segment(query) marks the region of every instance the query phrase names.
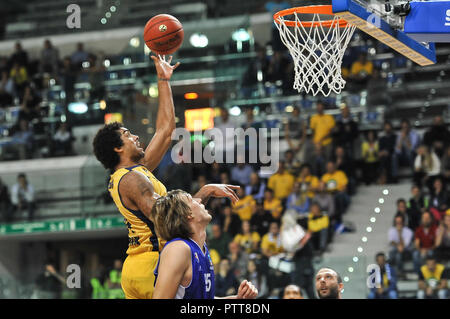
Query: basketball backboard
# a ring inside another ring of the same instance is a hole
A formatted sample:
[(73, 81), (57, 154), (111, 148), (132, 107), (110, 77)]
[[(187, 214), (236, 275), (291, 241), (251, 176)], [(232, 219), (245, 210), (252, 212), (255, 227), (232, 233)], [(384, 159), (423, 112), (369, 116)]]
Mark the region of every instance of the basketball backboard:
[[(334, 14), (346, 20), (361, 30), (415, 62), (422, 66), (430, 65), (436, 63), (436, 58), (434, 42), (450, 42), (450, 1), (413, 1), (409, 2), (400, 0), (333, 0), (332, 3)], [(439, 20), (442, 14), (442, 27), (437, 24), (430, 27), (432, 21)], [(449, 21), (445, 21), (449, 13)], [(448, 22), (449, 26), (444, 25)], [(390, 7), (385, 6), (388, 3)]]

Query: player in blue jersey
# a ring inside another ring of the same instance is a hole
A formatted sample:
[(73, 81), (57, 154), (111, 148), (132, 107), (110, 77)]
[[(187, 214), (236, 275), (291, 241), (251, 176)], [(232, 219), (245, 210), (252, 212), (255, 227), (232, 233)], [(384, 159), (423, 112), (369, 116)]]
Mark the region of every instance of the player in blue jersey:
[[(155, 270), (155, 288), (152, 298), (159, 299), (214, 299), (214, 267), (206, 245), (206, 228), (212, 217), (198, 198), (192, 198), (190, 194), (180, 190), (175, 190), (156, 200), (151, 212), (157, 234), (162, 238), (168, 241), (161, 252), (158, 264)], [(258, 292), (251, 282), (244, 280), (240, 285), (237, 295), (224, 298), (249, 299), (256, 298)]]

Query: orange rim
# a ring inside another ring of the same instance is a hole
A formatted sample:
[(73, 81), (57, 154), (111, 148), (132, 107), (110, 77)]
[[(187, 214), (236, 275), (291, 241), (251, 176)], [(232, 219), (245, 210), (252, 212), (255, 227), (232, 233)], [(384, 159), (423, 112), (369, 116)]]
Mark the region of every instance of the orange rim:
[[(274, 14), (273, 18), (276, 23), (280, 24), (279, 18), (296, 13), (307, 14), (315, 14), (334, 15), (332, 9), (332, 5), (318, 5), (316, 6), (312, 6), (296, 7), (280, 11)], [(298, 22), (289, 20), (285, 20), (284, 24), (290, 27), (300, 26), (300, 25), (306, 28), (322, 26), (325, 27), (338, 27), (342, 28), (347, 26), (349, 24), (344, 20), (340, 18), (339, 23), (333, 20), (329, 20), (313, 22), (309, 21), (303, 22)]]

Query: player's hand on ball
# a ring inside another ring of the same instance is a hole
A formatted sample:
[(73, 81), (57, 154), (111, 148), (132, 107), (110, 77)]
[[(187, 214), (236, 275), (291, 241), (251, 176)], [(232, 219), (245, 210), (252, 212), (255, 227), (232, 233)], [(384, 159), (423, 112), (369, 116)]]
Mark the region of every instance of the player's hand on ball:
[(240, 286), (238, 290), (237, 299), (254, 299), (257, 297), (258, 293), (258, 289), (250, 282), (246, 280), (243, 280), (240, 285)]
[(174, 65), (170, 64), (172, 60), (172, 56), (170, 56), (167, 62), (165, 56), (157, 55), (159, 56), (151, 56), (151, 59), (154, 61), (157, 73), (158, 79), (170, 80), (168, 79), (170, 79), (172, 75), (174, 70), (180, 65), (180, 62), (178, 62)]

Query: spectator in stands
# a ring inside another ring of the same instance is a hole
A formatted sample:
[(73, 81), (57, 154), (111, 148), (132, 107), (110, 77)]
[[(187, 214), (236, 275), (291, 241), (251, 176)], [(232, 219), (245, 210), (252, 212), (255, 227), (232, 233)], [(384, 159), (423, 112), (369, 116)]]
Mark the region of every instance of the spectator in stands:
[(263, 236), (261, 243), (261, 249), (262, 253), (265, 257), (269, 258), (282, 252), (283, 252), (283, 248), (281, 242), (281, 237), (279, 231), (279, 226), (278, 222), (275, 221), (270, 223), (269, 232)]
[(321, 180), (325, 183), (327, 191), (334, 196), (335, 205), (336, 213), (336, 219), (338, 223), (342, 222), (342, 216), (345, 212), (349, 203), (349, 199), (347, 193), (347, 189), (348, 179), (344, 172), (336, 169), (336, 164), (332, 161), (328, 161), (327, 166), (327, 173), (322, 176)]
[(421, 214), (428, 210), (429, 205), (429, 201), (427, 197), (423, 196), (421, 190), (417, 185), (413, 185), (411, 189), (412, 196), (409, 200), (407, 204), (408, 226), (411, 230), (415, 231), (416, 228), (419, 227), (421, 220)]
[(335, 219), (335, 205), (333, 196), (329, 193), (327, 192), (325, 183), (321, 181), (319, 183), (318, 189), (313, 199), (315, 203), (319, 205), (322, 212), (328, 215), (332, 222), (332, 224)]
[(362, 157), (363, 165), (362, 169), (363, 179), (366, 185), (376, 182), (379, 172), (379, 144), (376, 138), (376, 134), (374, 130), (369, 130), (366, 136), (367, 136), (366, 140), (362, 144), (361, 150), (362, 152)]
[(442, 116), (439, 115), (434, 117), (432, 126), (425, 132), (423, 141), (425, 145), (426, 145), (430, 148), (432, 148), (439, 158), (443, 155), (445, 148), (449, 145), (450, 137), (450, 133), (448, 129), (445, 124)]
[(37, 299), (60, 299), (62, 287), (66, 284), (65, 278), (55, 270), (55, 266), (49, 262), (44, 266), (44, 270), (40, 273), (36, 279), (35, 283), (35, 287), (37, 291)]
[(309, 198), (313, 198), (318, 189), (319, 185), (319, 180), (316, 176), (312, 175), (311, 168), (312, 167), (308, 164), (303, 164), (300, 169), (300, 173), (296, 181), (299, 184), (301, 192), (306, 194)]
[(379, 139), (379, 150), (378, 154), (380, 161), (381, 174), (380, 181), (381, 184), (390, 183), (395, 183), (397, 180), (397, 159), (395, 151), (395, 147), (397, 139), (397, 137), (393, 129), (392, 125), (389, 121), (385, 121), (383, 128), (383, 135)]
[(414, 238), (415, 242), (415, 249), (413, 253), (414, 270), (418, 273), (423, 262), (424, 258), (432, 253), (435, 247), (436, 236), (436, 232), (437, 228), (433, 220), (432, 214), (428, 212), (424, 212), (422, 215), (421, 225), (416, 229)]
[(18, 130), (14, 133), (12, 137), (13, 145), (7, 149), (14, 149), (18, 152), (20, 160), (32, 158), (33, 150), (33, 132), (29, 123), (26, 119), (20, 119), (19, 126)]
[(52, 155), (56, 155), (60, 154), (64, 156), (73, 155), (72, 143), (74, 139), (70, 131), (67, 126), (67, 122), (61, 122), (57, 130), (52, 139)]
[(289, 116), (288, 120), (285, 125), (285, 130), (289, 133), (289, 137), (291, 137), (296, 140), (301, 139), (299, 140), (306, 138), (307, 123), (305, 123), (305, 122), (301, 116), (300, 108), (298, 106), (294, 106), (291, 113), (287, 116)]
[(323, 102), (318, 101), (316, 107), (317, 113), (311, 116), (310, 123), (310, 128), (313, 132), (313, 140), (316, 145), (322, 146), (324, 155), (325, 155), (326, 159), (330, 159), (332, 152), (332, 132), (335, 126), (335, 121), (332, 115), (326, 114), (325, 115), (324, 110), (325, 106)]
[(435, 250), (436, 256), (439, 260), (444, 261), (450, 261), (450, 209), (448, 209), (442, 221), (441, 221), (436, 233), (436, 240), (435, 244), (436, 248)]
[(326, 162), (327, 160), (325, 155), (324, 152), (323, 146), (319, 143), (315, 143), (314, 146), (311, 157), (310, 155), (309, 157), (309, 161), (307, 163), (311, 166), (312, 174), (316, 175), (317, 176), (322, 176), (326, 171)]
[(30, 222), (33, 218), (35, 209), (36, 208), (34, 194), (34, 187), (29, 183), (25, 174), (24, 173), (20, 173), (17, 178), (17, 183), (12, 186), (11, 191), (11, 200), (12, 204), (11, 211), (11, 215), (17, 211), (21, 211), (25, 207), (28, 211), (28, 219)]
[(446, 269), (444, 265), (437, 262), (435, 256), (428, 256), (426, 259), (426, 264), (421, 267), (419, 272), (419, 277), (417, 297), (419, 299), (437, 299), (435, 298), (443, 299), (447, 299), (447, 281), (450, 275), (449, 273), (449, 269)]
[(220, 183), (220, 175), (222, 171), (224, 171), (221, 164), (217, 163), (218, 162), (213, 162), (211, 165), (211, 167), (208, 173), (208, 180), (209, 180), (213, 183)]
[(280, 220), (283, 209), (282, 204), (280, 200), (274, 197), (274, 192), (271, 188), (266, 188), (264, 195), (264, 210), (270, 212), (272, 218), (278, 221)]
[(288, 197), (286, 203), (286, 211), (290, 210), (294, 211), (296, 216), (301, 217), (306, 217), (310, 209), (311, 199), (306, 192), (301, 192), (301, 187), (299, 182), (295, 182), (293, 190)]
[(245, 186), (245, 191), (246, 195), (251, 195), (256, 200), (263, 200), (264, 198), (264, 192), (266, 187), (265, 183), (261, 181), (257, 173), (253, 172), (250, 176), (250, 182), (249, 184)]
[(88, 61), (89, 59), (89, 53), (84, 50), (84, 45), (82, 42), (78, 42), (77, 45), (76, 51), (74, 51), (70, 57), (70, 62), (74, 65), (76, 69), (80, 70), (82, 66), (82, 63)]
[(41, 58), (39, 66), (40, 66), (40, 73), (47, 73), (51, 75), (49, 76), (55, 77), (58, 73), (59, 53), (58, 49), (53, 46), (50, 40), (46, 39), (44, 42), (44, 47), (41, 51)]
[(403, 273), (403, 262), (406, 258), (411, 256), (413, 248), (413, 241), (414, 235), (413, 231), (409, 228), (405, 226), (405, 221), (402, 215), (397, 215), (394, 219), (394, 225), (389, 229), (388, 234), (388, 238), (391, 248), (389, 255), (389, 261), (396, 266), (399, 273)]
[(247, 99), (252, 97), (256, 93), (258, 89), (257, 85), (259, 82), (261, 86), (266, 80), (267, 70), (269, 63), (269, 58), (266, 54), (266, 47), (262, 46), (255, 42), (255, 50), (257, 54), (257, 57), (249, 62), (248, 66), (243, 76), (242, 81), (241, 90), (243, 97)]
[(308, 216), (308, 231), (312, 234), (311, 238), (311, 242), (315, 250), (322, 254), (325, 250), (327, 243), (328, 239), (329, 227), (330, 223), (328, 215), (324, 214), (321, 210), (320, 206), (317, 203), (313, 202), (311, 206), (310, 212)]
[(286, 171), (284, 161), (280, 161), (278, 171), (269, 178), (267, 186), (274, 191), (275, 198), (280, 200), (284, 204), (287, 197), (292, 191), (295, 179), (293, 175), (292, 175)]
[(286, 54), (286, 53), (280, 50), (275, 50), (270, 60), (267, 70), (267, 79), (269, 82), (277, 84), (277, 82), (282, 81), (281, 86), (284, 87), (289, 81), (289, 69), (291, 61)]
[(35, 119), (40, 119), (39, 106), (41, 100), (38, 96), (36, 92), (30, 86), (26, 86), (24, 90), (24, 94), (22, 99), (21, 106), (18, 119), (19, 121), (24, 119), (30, 122)]
[(9, 79), (8, 74), (6, 71), (2, 71), (1, 74), (2, 77), (0, 83), (0, 107), (4, 107), (11, 106), (13, 102), (14, 88), (13, 82)]
[(358, 87), (362, 87), (366, 86), (371, 77), (373, 73), (373, 63), (367, 59), (367, 52), (363, 52), (358, 55), (358, 60), (352, 64), (349, 77), (353, 83), (357, 85)]
[(232, 237), (226, 232), (222, 232), (220, 225), (216, 224), (212, 226), (212, 236), (213, 237), (209, 238), (208, 247), (211, 249), (215, 249), (219, 254), (221, 258), (225, 258), (228, 254), (229, 253), (228, 248), (229, 243), (232, 241)]
[(300, 287), (294, 284), (289, 284), (291, 285), (286, 286), (283, 292), (283, 298), (281, 299), (304, 299), (302, 295)]
[(272, 214), (264, 209), (264, 205), (262, 200), (258, 200), (260, 201), (256, 201), (256, 207), (255, 212), (252, 216), (250, 222), (252, 229), (253, 230), (257, 232), (261, 237), (263, 236), (268, 232), (270, 223), (274, 220), (273, 219)]
[(15, 47), (15, 51), (10, 58), (9, 63), (10, 66), (17, 64), (24, 67), (27, 71), (28, 67), (28, 54), (25, 50), (24, 51), (20, 42), (16, 42)]
[(287, 150), (284, 155), (284, 159), (286, 171), (290, 174), (294, 176), (298, 175), (301, 164), (295, 156), (294, 151), (292, 150)]
[(66, 117), (71, 116), (67, 108), (68, 104), (74, 101), (75, 88), (75, 84), (77, 80), (78, 72), (74, 65), (72, 63), (70, 57), (65, 57), (63, 60), (63, 64), (60, 72), (60, 76), (64, 90), (65, 96), (65, 103), (66, 107), (65, 111)]
[(8, 187), (3, 182), (0, 177), (0, 221), (1, 223), (5, 222), (9, 222), (9, 215), (11, 202)]
[(222, 258), (220, 262), (219, 271), (215, 277), (215, 288), (216, 296), (222, 297), (235, 294), (237, 292), (237, 288), (239, 284), (230, 266), (229, 260), (226, 258)]
[(441, 178), (434, 179), (432, 194), (430, 194), (429, 209), (433, 216), (435, 221), (438, 222), (442, 219), (446, 212), (449, 207), (450, 199), (448, 192), (445, 191), (443, 183)]
[(253, 260), (249, 260), (246, 267), (246, 271), (245, 278), (251, 282), (258, 290), (258, 298), (267, 298), (268, 292), (268, 282), (266, 274), (259, 269), (255, 259), (251, 259)]
[(238, 183), (243, 185), (247, 185), (250, 184), (250, 177), (251, 175), (254, 171), (251, 165), (241, 162), (243, 163), (239, 163), (232, 168), (231, 171), (231, 180)]
[(410, 223), (407, 207), (407, 205), (405, 199), (402, 198), (398, 198), (396, 202), (396, 209), (397, 209), (395, 217), (400, 216), (403, 218), (404, 224), (405, 225), (409, 225)]
[(238, 280), (240, 282), (245, 279), (249, 279), (245, 275), (245, 270), (250, 259), (249, 255), (246, 251), (242, 249), (238, 242), (232, 241), (229, 245), (229, 252), (228, 259), (230, 263), (230, 267)]
[(105, 67), (103, 63), (103, 58), (100, 54), (100, 57), (94, 54), (89, 54), (89, 67), (86, 71), (88, 74), (89, 83), (91, 87), (90, 92), (90, 101), (97, 101), (103, 100), (105, 95), (104, 76)]
[(397, 134), (396, 151), (398, 155), (399, 165), (403, 164), (408, 167), (414, 167), (414, 160), (416, 156), (416, 151), (419, 145), (420, 141), (420, 136), (416, 131), (411, 129), (409, 121), (406, 119), (402, 119), (400, 132)]
[(376, 262), (379, 267), (380, 272), (380, 276), (376, 276), (375, 282), (376, 286), (369, 291), (368, 299), (398, 299), (397, 286), (397, 282), (396, 273), (394, 268), (390, 266), (390, 264), (386, 262), (386, 258), (384, 253), (381, 252), (376, 254)]
[(259, 249), (259, 246), (261, 239), (260, 235), (255, 231), (251, 231), (250, 221), (243, 221), (242, 224), (242, 229), (240, 233), (239, 233), (235, 236), (233, 241), (239, 244), (242, 250), (246, 252), (248, 254), (257, 253)]
[[(448, 146), (445, 151), (445, 153), (442, 159), (441, 164), (441, 176), (443, 177), (443, 181), (446, 188), (449, 184), (450, 186), (450, 146)], [(1, 93), (1, 89), (0, 87), (0, 91)]]
[(349, 107), (344, 103), (340, 106), (341, 114), (340, 118), (336, 122), (336, 126), (333, 135), (333, 139), (335, 147), (340, 146), (344, 148), (346, 154), (351, 158), (353, 157), (354, 153), (354, 143), (357, 138), (359, 134), (358, 125), (351, 115)]
[(349, 195), (355, 194), (357, 181), (356, 182), (355, 164), (351, 156), (345, 152), (345, 148), (341, 146), (336, 146), (335, 152), (333, 160), (335, 163), (337, 170), (344, 172), (348, 179), (348, 184), (347, 191)]
[(437, 154), (426, 145), (421, 145), (417, 150), (417, 155), (414, 162), (414, 174), (413, 179), (415, 184), (422, 186), (423, 185), (427, 185), (431, 193), (433, 190), (433, 180), (440, 174), (441, 168), (441, 164)]
[(121, 287), (121, 279), (122, 267), (123, 263), (120, 259), (116, 259), (115, 261), (114, 259), (114, 265), (113, 269), (109, 272), (109, 276), (107, 277), (105, 286), (106, 286), (108, 293), (108, 298), (111, 299), (125, 299), (125, 296), (123, 291)]
[(226, 206), (223, 206), (221, 220), (222, 231), (227, 234), (227, 240), (229, 239), (230, 240), (240, 231), (241, 227), (241, 221), (239, 215), (238, 215), (232, 211), (232, 207), (228, 205), (224, 205)]
[(241, 220), (242, 221), (249, 221), (256, 208), (256, 203), (252, 195), (245, 195), (245, 192), (243, 184), (236, 192), (239, 199), (236, 203), (232, 204), (233, 210), (233, 212), (237, 214)]
[(25, 67), (16, 62), (11, 69), (9, 75), (14, 85), (14, 88), (15, 96), (20, 98), (21, 100), (24, 95), (25, 89), (29, 83), (29, 79), (27, 71)]
[(226, 134), (227, 129), (233, 131), (237, 126), (235, 122), (230, 119), (228, 109), (221, 107), (220, 110), (220, 120), (215, 122), (215, 128), (219, 129), (222, 133), (223, 143), (215, 143), (215, 150), (216, 154), (222, 153), (224, 159), (226, 159), (226, 154), (232, 151), (234, 152), (235, 144), (234, 138), (235, 134)]

